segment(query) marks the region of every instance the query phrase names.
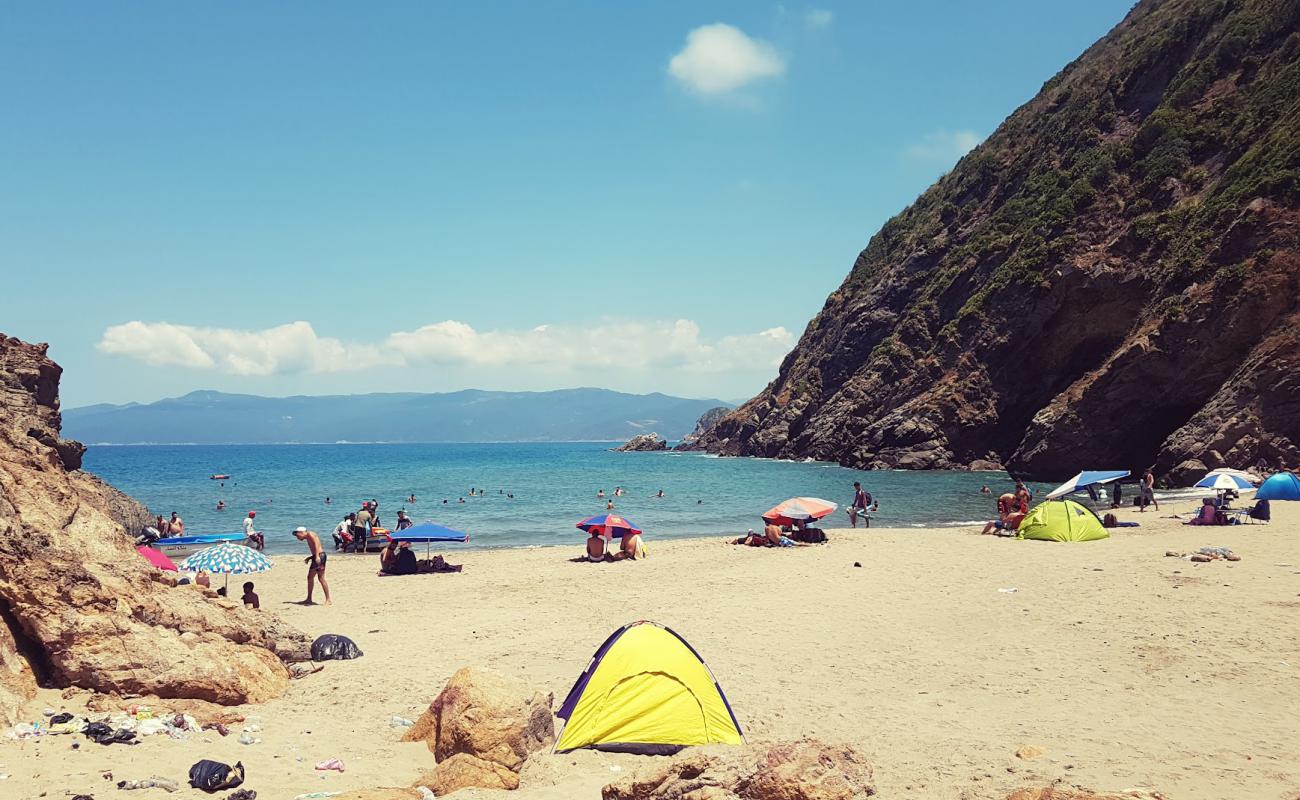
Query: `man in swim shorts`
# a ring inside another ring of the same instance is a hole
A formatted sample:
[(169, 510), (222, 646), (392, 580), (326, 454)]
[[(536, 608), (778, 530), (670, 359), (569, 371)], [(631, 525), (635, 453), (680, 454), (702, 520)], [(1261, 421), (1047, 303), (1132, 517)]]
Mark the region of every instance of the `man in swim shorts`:
[(313, 604), (313, 592), (315, 582), (318, 578), (325, 596), (326, 606), (331, 604), (330, 592), (325, 577), (328, 555), (323, 549), (318, 535), (301, 526), (294, 530), (293, 534), (298, 540), (306, 542), (309, 548), (310, 555), (304, 562), (308, 565), (307, 584), (307, 595), (305, 605)]

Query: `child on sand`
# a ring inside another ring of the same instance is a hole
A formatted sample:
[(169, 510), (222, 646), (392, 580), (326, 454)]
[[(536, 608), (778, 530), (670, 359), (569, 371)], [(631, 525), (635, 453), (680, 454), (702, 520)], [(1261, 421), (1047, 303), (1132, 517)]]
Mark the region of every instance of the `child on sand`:
[(260, 601), (258, 596), (254, 591), (254, 583), (250, 581), (243, 583), (243, 592), (242, 601), (245, 606), (255, 609), (260, 609)]

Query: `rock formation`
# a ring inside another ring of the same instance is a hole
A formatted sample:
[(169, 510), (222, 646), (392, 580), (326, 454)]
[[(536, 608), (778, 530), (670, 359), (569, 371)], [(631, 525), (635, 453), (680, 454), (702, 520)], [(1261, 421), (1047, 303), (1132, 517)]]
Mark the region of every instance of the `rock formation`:
[(1300, 4), (1292, 0), (1142, 0), (1118, 26), (1067, 67), (916, 201), (875, 235), (762, 393), (726, 417), (701, 443), (719, 454), (817, 458), (863, 468), (960, 468), (978, 460), (1001, 463), (1025, 477), (1062, 478), (1082, 468), (1156, 466), (1158, 472), (1180, 482), (1205, 468), (1300, 463), (1300, 109)]
[(714, 746), (691, 748), (663, 763), (657, 760), (628, 777), (604, 787), (601, 800), (863, 800), (875, 794), (872, 766), (864, 757), (851, 747), (830, 745), (808, 739), (759, 747), (736, 747)]
[[(291, 659), (310, 643), (305, 636), (267, 613), (254, 613), (192, 587), (174, 587), (174, 578), (161, 575), (136, 554), (128, 528), (137, 529), (150, 517), (142, 506), (91, 475), (79, 471), (83, 446), (60, 438), (58, 383), (62, 370), (46, 356), (45, 345), (32, 345), (0, 335), (0, 615), (6, 635), (0, 637), (0, 696), (7, 697), (15, 674), (20, 698), (26, 685), (24, 662), (37, 680), (53, 685), (75, 685), (99, 691), (200, 699), (226, 704), (263, 701), (281, 694), (289, 678), (278, 652)], [(13, 704), (0, 698), (0, 713)]]
[(702, 438), (708, 433), (732, 410), (727, 406), (719, 406), (708, 410), (699, 418), (692, 432), (686, 435), (673, 449), (677, 451), (688, 451), (702, 449), (699, 445)]
[(614, 452), (653, 451), (668, 450), (667, 442), (656, 433), (652, 433), (636, 435), (618, 447), (610, 449)]
[(467, 667), (457, 671), (426, 711), (404, 735), (403, 741), (424, 741), (439, 763), (420, 781), (439, 796), (467, 787), (514, 789), (519, 785), (518, 775), (531, 753), (552, 746), (555, 740), (552, 710), (553, 697), (533, 690), (521, 681), (490, 670)]

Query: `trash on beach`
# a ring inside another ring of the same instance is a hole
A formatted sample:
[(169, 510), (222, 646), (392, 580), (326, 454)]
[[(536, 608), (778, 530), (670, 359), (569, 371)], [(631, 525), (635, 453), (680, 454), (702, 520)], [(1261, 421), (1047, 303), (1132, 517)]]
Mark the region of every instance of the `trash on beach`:
[(421, 800), (436, 800), (436, 796), (433, 791), (426, 786), (418, 786), (417, 788), (419, 792)]
[(348, 660), (361, 657), (363, 653), (352, 640), (347, 637), (335, 634), (326, 634), (317, 638), (311, 645), (311, 656), (313, 661), (342, 660)]
[(238, 740), (241, 745), (251, 745), (259, 743), (263, 740), (256, 738), (249, 732), (242, 732)]
[(311, 665), (296, 663), (289, 665), (290, 679), (299, 679), (318, 672), (324, 669), (324, 664), (309, 664)]
[(321, 771), (337, 771), (341, 773), (345, 771), (345, 767), (343, 761), (337, 758), (332, 758), (325, 761), (318, 762), (315, 766), (315, 769)]
[(390, 727), (397, 728), (413, 727), (415, 721), (398, 716), (393, 716), (390, 721)]
[(256, 800), (257, 795), (256, 791), (247, 789), (241, 789), (225, 797), (224, 800)]
[(232, 766), (219, 762), (205, 759), (199, 761), (192, 765), (189, 771), (189, 782), (192, 787), (211, 792), (238, 787), (244, 781), (244, 768), (241, 761)]
[(119, 790), (131, 790), (155, 788), (163, 789), (168, 792), (173, 792), (178, 791), (180, 787), (177, 782), (169, 779), (158, 777), (151, 777), (143, 780), (122, 781), (118, 781), (116, 785)]
[(338, 791), (321, 791), (317, 792), (313, 792), (296, 795), (292, 800), (318, 800), (321, 798), (326, 798), (338, 796), (342, 793)]
[(1005, 593), (1010, 594), (1018, 592), (1018, 587), (1010, 587), (1008, 588), (999, 588), (997, 591), (1001, 593)]
[(135, 731), (125, 727), (115, 729), (104, 722), (95, 722), (87, 725), (83, 732), (86, 737), (97, 743), (105, 746), (115, 744), (138, 744)]

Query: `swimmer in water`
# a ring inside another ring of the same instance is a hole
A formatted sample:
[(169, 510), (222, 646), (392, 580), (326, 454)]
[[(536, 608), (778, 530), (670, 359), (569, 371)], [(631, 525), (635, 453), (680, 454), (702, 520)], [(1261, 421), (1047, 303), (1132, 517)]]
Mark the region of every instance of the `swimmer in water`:
[(606, 509), (609, 510), (613, 510), (615, 506), (611, 499), (607, 502)]
[(415, 495), (413, 493), (408, 496), (407, 501), (408, 503), (412, 503), (412, 504), (417, 502)]
[(665, 496), (664, 491), (661, 489), (657, 492), (656, 497), (659, 498), (664, 498)]
[(606, 495), (602, 487), (597, 493), (596, 496), (599, 499), (604, 499)]
[(216, 505), (216, 511), (220, 511), (224, 510), (225, 506), (224, 500), (219, 500)]
[(324, 500), (324, 504), (329, 505), (333, 502), (332, 501), (331, 499), (328, 495)]
[(460, 497), (458, 502), (462, 504), (466, 502), (464, 498), (462, 497)]

